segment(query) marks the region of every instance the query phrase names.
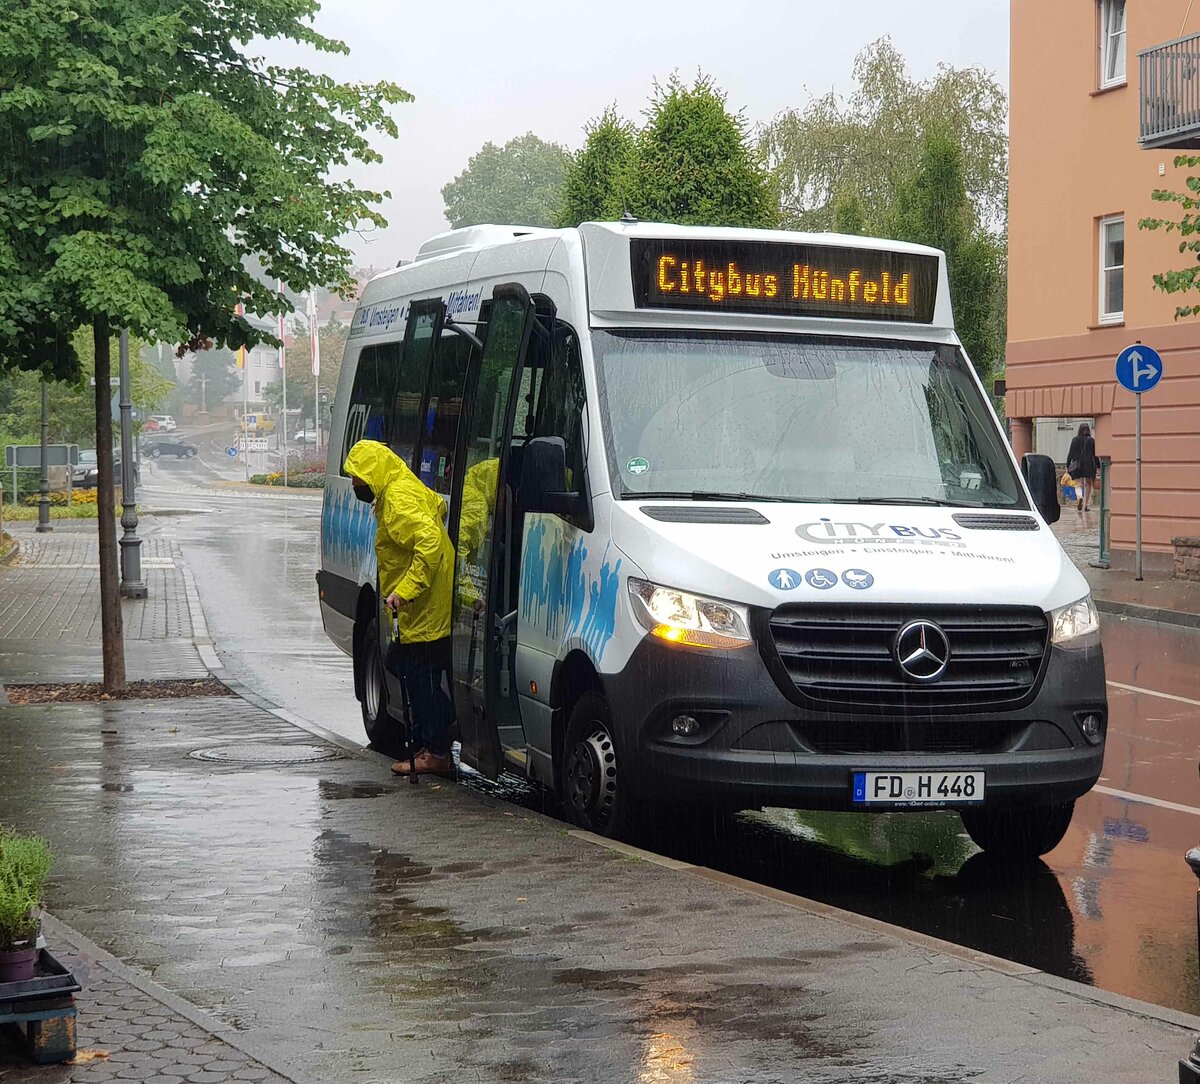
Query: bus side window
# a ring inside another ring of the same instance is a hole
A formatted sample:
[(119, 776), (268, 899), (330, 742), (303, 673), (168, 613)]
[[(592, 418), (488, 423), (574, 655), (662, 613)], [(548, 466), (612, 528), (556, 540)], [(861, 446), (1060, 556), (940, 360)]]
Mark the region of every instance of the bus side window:
[[(391, 399), (391, 384), (394, 374), (387, 357), (395, 347), (389, 344), (364, 347), (359, 355), (347, 415), (343, 460), (357, 441), (364, 439), (386, 441), (386, 418)], [(344, 467), (340, 473), (345, 476)]]
[(396, 359), (398, 366), (394, 387), (395, 391), (388, 429), (388, 442), (393, 450), (416, 474), (418, 467), (415, 458), (421, 435), (421, 408), (432, 359), (435, 329), (440, 325), (440, 313), (430, 305), (421, 310), (416, 302), (412, 307), (403, 347), (396, 346)]
[(582, 483), (585, 461), (585, 450), (583, 446), (583, 414), (586, 402), (578, 337), (574, 329), (564, 323), (556, 322), (542, 386), (536, 421), (533, 435), (540, 437), (563, 437), (566, 447), (569, 489), (577, 489)]
[(429, 388), (429, 401), (426, 413), (418, 475), (422, 481), (434, 491), (449, 498), (452, 488), (455, 448), (468, 366), (474, 349), (468, 340), (447, 331), (441, 337), (434, 352)]

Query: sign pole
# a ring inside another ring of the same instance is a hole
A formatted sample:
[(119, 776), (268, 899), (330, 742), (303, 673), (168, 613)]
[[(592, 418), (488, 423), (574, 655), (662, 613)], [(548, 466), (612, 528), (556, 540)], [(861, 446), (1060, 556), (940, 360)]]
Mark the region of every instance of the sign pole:
[(1135, 579), (1140, 582), (1143, 578), (1142, 477), (1142, 395), (1156, 386), (1163, 374), (1162, 358), (1157, 351), (1138, 342), (1124, 349), (1116, 358), (1116, 378), (1119, 384), (1134, 394), (1135, 406)]
[(48, 401), (46, 380), (42, 379), (41, 384), (40, 460), (40, 481), (39, 488), (37, 533), (45, 533), (53, 530), (50, 520), (49, 511), (48, 440)]
[[(288, 431), (286, 355), (285, 334), (285, 318), (282, 311), (279, 316), (279, 364), (281, 369), (282, 389), (282, 413), (281, 424), (282, 428), (283, 470), (284, 488), (287, 489), (288, 475)], [(282, 299), (284, 291), (282, 280), (277, 280), (278, 291)]]
[(128, 329), (122, 329), (119, 341), (120, 434), (122, 454), (122, 513), (120, 522), (124, 532), (119, 541), (121, 558), (121, 576), (120, 593), (122, 597), (139, 599), (148, 597), (148, 590), (142, 574), (140, 555), (141, 540), (137, 533), (138, 519), (136, 511), (135, 470), (132, 425), (132, 411)]
[(1135, 394), (1135, 529), (1136, 543), (1135, 556), (1136, 572), (1135, 579), (1140, 582), (1143, 578), (1142, 535), (1142, 447), (1141, 406), (1142, 394)]

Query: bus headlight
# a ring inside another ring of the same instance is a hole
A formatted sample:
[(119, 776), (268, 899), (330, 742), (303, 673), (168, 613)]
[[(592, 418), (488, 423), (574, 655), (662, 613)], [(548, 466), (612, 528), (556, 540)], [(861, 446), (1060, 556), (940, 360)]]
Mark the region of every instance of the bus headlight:
[(1075, 602), (1051, 611), (1050, 615), (1051, 627), (1051, 640), (1053, 644), (1064, 647), (1081, 646), (1078, 641), (1097, 632), (1099, 628), (1098, 614), (1090, 594)]
[(748, 611), (745, 606), (698, 596), (679, 590), (665, 587), (630, 577), (629, 589), (637, 619), (651, 634), (669, 643), (702, 648), (733, 649), (749, 646), (752, 642), (749, 627)]

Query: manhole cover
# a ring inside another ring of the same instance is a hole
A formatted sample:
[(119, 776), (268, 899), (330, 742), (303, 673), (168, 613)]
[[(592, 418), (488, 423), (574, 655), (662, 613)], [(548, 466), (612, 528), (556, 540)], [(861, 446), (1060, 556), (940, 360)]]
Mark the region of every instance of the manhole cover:
[(276, 745), (260, 743), (246, 743), (214, 747), (192, 751), (189, 756), (195, 759), (207, 761), (262, 764), (301, 764), (343, 759), (345, 755), (331, 746), (302, 744), (294, 745)]

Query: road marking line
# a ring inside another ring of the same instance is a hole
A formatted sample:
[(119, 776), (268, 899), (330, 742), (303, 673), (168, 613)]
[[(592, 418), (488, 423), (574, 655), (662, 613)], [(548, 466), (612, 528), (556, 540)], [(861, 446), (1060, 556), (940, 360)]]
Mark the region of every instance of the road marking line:
[(1200, 816), (1200, 808), (1193, 807), (1157, 798), (1124, 791), (1100, 785), (1095, 785), (1092, 790), (1106, 795), (1131, 801), (1141, 804), (1147, 804), (1166, 809)]
[(1181, 696), (1170, 694), (1113, 681), (1107, 681), (1106, 685), (1126, 691), (1134, 692), (1183, 703), (1193, 706), (1200, 707), (1200, 699), (1193, 699)]

